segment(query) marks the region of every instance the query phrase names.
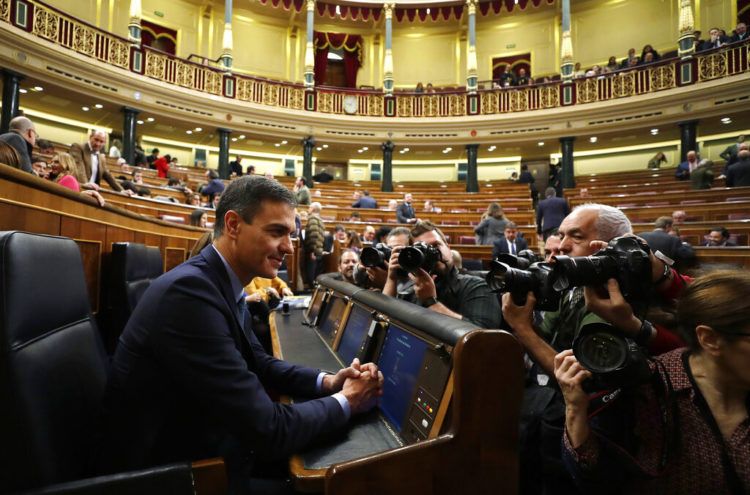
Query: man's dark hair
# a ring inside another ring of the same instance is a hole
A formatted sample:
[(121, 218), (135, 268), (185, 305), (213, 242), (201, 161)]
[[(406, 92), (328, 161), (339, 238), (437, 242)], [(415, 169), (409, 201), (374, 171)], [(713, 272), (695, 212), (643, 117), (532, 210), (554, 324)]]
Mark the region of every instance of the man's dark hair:
[(235, 157), (236, 161), (239, 161), (237, 162), (241, 161), (242, 157), (240, 155), (236, 155)]
[(343, 225), (339, 225), (341, 224), (337, 225), (336, 224), (334, 231), (337, 232), (343, 231), (345, 232), (346, 230)]
[(526, 164), (522, 164), (520, 168), (523, 171), (527, 171), (528, 169), (528, 165)]
[(443, 242), (447, 245), (448, 243), (443, 233), (435, 224), (428, 220), (421, 220), (416, 223), (414, 227), (411, 231), (411, 236), (413, 240), (420, 236), (429, 231), (434, 231), (440, 237)]
[(171, 155), (167, 154), (162, 157), (168, 162), (172, 161), (171, 160)]
[(556, 190), (552, 187), (548, 187), (545, 191), (545, 197), (548, 198), (556, 197)]
[(154, 153), (158, 154), (159, 153), (159, 149), (158, 148), (154, 148), (154, 150), (153, 148), (151, 154), (156, 154)]
[(173, 177), (168, 179), (168, 186), (175, 186), (180, 184), (180, 183), (179, 179)]
[(218, 174), (215, 170), (211, 169), (209, 169), (208, 172), (208, 176), (209, 180), (211, 180), (218, 179), (219, 175)]
[(364, 196), (369, 196), (370, 194), (368, 190), (364, 190), (363, 193)]
[(206, 211), (202, 209), (195, 209), (190, 215), (190, 225), (193, 226), (198, 226), (200, 225), (200, 221), (204, 214), (206, 214)]
[(249, 176), (245, 175), (231, 182), (226, 188), (221, 196), (219, 203), (216, 209), (214, 228), (214, 238), (218, 238), (223, 234), (225, 213), (230, 210), (237, 212), (246, 223), (252, 223), (254, 217), (261, 209), (264, 201), (283, 202), (296, 207), (296, 201), (291, 191), (277, 181), (260, 176)]
[(727, 239), (730, 237), (730, 232), (725, 227), (721, 226), (717, 226), (710, 229), (710, 232), (718, 232), (721, 234), (722, 238)]
[(37, 147), (41, 150), (54, 149), (54, 146), (52, 142), (48, 140), (44, 139), (37, 139), (36, 142)]
[(386, 239), (392, 237), (402, 235), (406, 235), (408, 239), (409, 243), (411, 243), (412, 239), (412, 235), (410, 230), (406, 227), (397, 227), (389, 231), (387, 235), (386, 234)]

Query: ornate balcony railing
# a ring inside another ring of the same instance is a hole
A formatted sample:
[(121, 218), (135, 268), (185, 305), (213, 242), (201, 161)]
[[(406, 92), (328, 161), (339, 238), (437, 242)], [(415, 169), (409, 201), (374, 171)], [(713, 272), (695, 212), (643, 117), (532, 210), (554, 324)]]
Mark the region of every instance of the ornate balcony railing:
[(652, 93), (726, 77), (750, 71), (750, 43), (733, 44), (683, 60), (674, 58), (628, 70), (622, 70), (598, 76), (576, 79), (568, 83), (556, 82), (519, 87), (482, 90), (473, 94), (461, 90), (426, 94), (399, 92), (390, 96), (376, 90), (356, 90), (344, 88), (320, 87), (310, 90), (299, 84), (272, 80), (228, 72), (212, 64), (202, 64), (179, 58), (149, 47), (134, 46), (127, 40), (85, 23), (38, 0), (0, 0), (0, 27), (10, 25), (28, 32), (44, 40), (107, 64), (163, 82), (196, 91), (250, 103), (272, 107), (334, 114), (372, 117), (437, 118), (503, 114), (586, 104)]

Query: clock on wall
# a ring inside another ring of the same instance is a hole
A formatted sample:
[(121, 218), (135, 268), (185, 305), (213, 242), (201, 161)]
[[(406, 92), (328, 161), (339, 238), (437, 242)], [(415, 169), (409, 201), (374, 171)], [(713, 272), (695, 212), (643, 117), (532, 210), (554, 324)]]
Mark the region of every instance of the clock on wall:
[(345, 113), (352, 115), (357, 113), (358, 105), (358, 101), (356, 95), (345, 95), (343, 101), (343, 108)]

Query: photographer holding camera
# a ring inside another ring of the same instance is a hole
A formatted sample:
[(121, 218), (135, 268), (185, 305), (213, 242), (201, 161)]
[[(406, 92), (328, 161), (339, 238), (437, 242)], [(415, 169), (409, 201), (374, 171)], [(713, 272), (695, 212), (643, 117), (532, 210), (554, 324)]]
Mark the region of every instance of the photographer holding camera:
[[(573, 286), (561, 295), (558, 311), (545, 313), (543, 322), (537, 331), (532, 324), (532, 313), (537, 299), (530, 293), (523, 307), (515, 304), (510, 293), (503, 294), (503, 317), (532, 358), (549, 376), (553, 376), (554, 358), (558, 351), (571, 348), (575, 337), (584, 322), (610, 324), (627, 336), (634, 338), (640, 344), (647, 345), (652, 354), (676, 348), (682, 343), (675, 335), (665, 329), (656, 329), (648, 322), (637, 317), (629, 306), (614, 304), (623, 297), (618, 282), (610, 278), (604, 287), (581, 287)], [(607, 242), (619, 237), (632, 234), (631, 224), (625, 215), (618, 209), (605, 205), (589, 203), (576, 207), (564, 220), (559, 229), (561, 240), (559, 251), (562, 255), (573, 257), (591, 256), (607, 246)], [(691, 279), (680, 275), (653, 253), (649, 253), (651, 285), (646, 279), (641, 281), (652, 287), (659, 296), (666, 299), (674, 299)], [(609, 293), (609, 298), (601, 295), (605, 291)]]
[[(563, 460), (569, 473), (583, 492), (613, 493), (612, 487), (619, 487), (618, 493), (670, 493), (689, 494), (722, 493), (736, 495), (750, 493), (750, 287), (750, 274), (738, 271), (718, 271), (699, 278), (687, 288), (678, 303), (677, 319), (688, 347), (663, 354), (648, 363), (648, 379), (641, 383), (623, 387), (618, 398), (591, 414), (590, 398), (581, 385), (593, 375), (579, 361), (570, 349), (554, 357), (555, 375), (565, 399), (565, 432), (563, 436)], [(628, 303), (614, 296), (610, 306), (624, 313), (628, 313)]]
[[(355, 273), (356, 285), (364, 287), (378, 289), (384, 292), (385, 286), (389, 283), (388, 272), (388, 265), (393, 249), (411, 245), (411, 231), (405, 227), (398, 227), (391, 230), (386, 236), (385, 243), (379, 243), (363, 248), (361, 255), (360, 263), (357, 267)], [(395, 271), (391, 282), (396, 289), (390, 288), (388, 294), (395, 290), (394, 294), (404, 291), (413, 284), (405, 273), (400, 276)]]
[(397, 292), (393, 281), (398, 280), (398, 273), (408, 272), (408, 276), (414, 284), (412, 301), (433, 311), (470, 322), (481, 328), (495, 329), (500, 327), (501, 315), (498, 300), (485, 281), (478, 277), (460, 274), (453, 264), (451, 252), (443, 234), (435, 225), (428, 221), (418, 221), (411, 233), (414, 244), (408, 247), (394, 247), (390, 258), (388, 280), (382, 293), (395, 297)]

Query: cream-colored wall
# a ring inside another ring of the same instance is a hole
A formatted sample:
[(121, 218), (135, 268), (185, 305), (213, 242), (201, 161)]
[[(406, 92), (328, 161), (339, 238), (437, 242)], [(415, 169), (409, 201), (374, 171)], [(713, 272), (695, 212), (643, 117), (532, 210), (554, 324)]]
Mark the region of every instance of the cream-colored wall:
[(453, 181), (457, 180), (457, 164), (428, 165), (424, 164), (417, 165), (399, 164), (394, 161), (392, 168), (393, 181), (399, 182), (420, 181)]
[(662, 164), (662, 168), (676, 167), (679, 156), (679, 143), (674, 143), (669, 145), (630, 151), (607, 152), (607, 149), (594, 155), (580, 154), (574, 153), (574, 166), (576, 175), (585, 175), (595, 173), (604, 173), (637, 170), (646, 170), (648, 161), (658, 152), (663, 151), (667, 159), (667, 164)]
[(485, 164), (480, 163), (477, 167), (477, 175), (479, 181), (502, 180), (508, 179), (513, 172), (520, 173), (520, 161), (509, 162), (494, 164), (489, 163)]
[(434, 34), (426, 34), (423, 29), (412, 28), (408, 29), (394, 30), (392, 47), (394, 70), (394, 78), (397, 87), (405, 85), (413, 86), (421, 80), (424, 84), (430, 82), (439, 86), (461, 84), (458, 75), (457, 33), (453, 32)]
[(728, 32), (735, 27), (736, 20), (734, 17), (734, 9), (731, 7), (733, 2), (725, 0), (696, 0), (695, 4), (696, 6), (696, 28), (702, 31), (703, 40), (708, 38), (708, 31), (713, 27), (722, 28)]
[(551, 74), (559, 72), (556, 35), (556, 9), (548, 9), (538, 10), (532, 8), (518, 15), (478, 17), (477, 28), (477, 54), (478, 72), (480, 80), (492, 79), (492, 59), (496, 57), (531, 53), (531, 75)]
[(347, 170), (347, 176), (349, 180), (370, 180), (370, 172), (371, 168), (369, 164), (359, 164), (349, 163)]

